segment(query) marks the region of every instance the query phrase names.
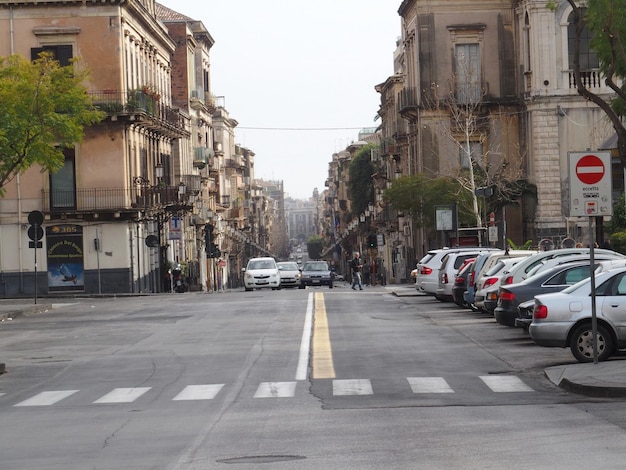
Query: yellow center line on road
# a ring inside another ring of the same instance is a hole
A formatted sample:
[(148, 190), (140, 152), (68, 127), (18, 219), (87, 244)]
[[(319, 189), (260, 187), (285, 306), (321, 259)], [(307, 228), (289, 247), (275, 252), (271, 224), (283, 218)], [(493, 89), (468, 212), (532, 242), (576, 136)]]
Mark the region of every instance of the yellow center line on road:
[(335, 378), (335, 373), (326, 311), (323, 293), (315, 293), (314, 300), (314, 320), (312, 348), (312, 378), (319, 379), (330, 379)]

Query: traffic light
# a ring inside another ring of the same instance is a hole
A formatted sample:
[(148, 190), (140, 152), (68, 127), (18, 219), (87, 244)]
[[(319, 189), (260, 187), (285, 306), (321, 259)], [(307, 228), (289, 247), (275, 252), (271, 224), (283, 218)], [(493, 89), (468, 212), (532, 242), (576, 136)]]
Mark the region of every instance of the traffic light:
[(367, 239), (367, 243), (369, 248), (376, 248), (377, 246), (377, 235), (374, 233), (372, 233), (368, 235)]

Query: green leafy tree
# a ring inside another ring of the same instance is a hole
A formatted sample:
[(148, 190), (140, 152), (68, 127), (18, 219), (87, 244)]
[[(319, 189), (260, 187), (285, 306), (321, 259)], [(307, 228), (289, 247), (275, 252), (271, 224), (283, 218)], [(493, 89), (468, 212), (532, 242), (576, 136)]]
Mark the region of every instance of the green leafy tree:
[(312, 235), (307, 241), (307, 248), (308, 254), (311, 259), (320, 259), (321, 257), (322, 249), (323, 245), (323, 241), (322, 237), (316, 235)]
[(384, 200), (391, 205), (396, 211), (408, 213), (418, 226), (429, 227), (435, 227), (435, 206), (457, 203), (460, 225), (471, 226), (474, 222), (474, 214), (472, 197), (459, 183), (456, 179), (445, 177), (433, 178), (423, 174), (415, 174), (408, 176), (404, 176), (394, 181), (384, 194)]
[(31, 62), (18, 54), (0, 59), (0, 197), (4, 194), (4, 185), (36, 163), (44, 170), (55, 172), (64, 165), (63, 149), (71, 147), (82, 140), (85, 126), (99, 122), (105, 116), (94, 107), (84, 85), (89, 77), (88, 71), (78, 67), (76, 63), (63, 67), (48, 54), (43, 54), (36, 60)]
[[(573, 22), (575, 26), (576, 34), (574, 43), (573, 60), (572, 68), (579, 94), (597, 105), (605, 113), (612, 124), (617, 135), (619, 155), (623, 166), (626, 167), (626, 129), (623, 119), (626, 115), (626, 46), (622, 37), (626, 38), (626, 3), (622, 0), (595, 0), (586, 2), (585, 6), (574, 0), (567, 0), (573, 10)], [(593, 37), (591, 44), (598, 57), (605, 84), (615, 92), (615, 96), (605, 98), (591, 91), (586, 85), (586, 81), (582, 79), (582, 73), (580, 61), (581, 41), (587, 27)], [(554, 9), (556, 5), (554, 1), (549, 1), (546, 7)]]
[(371, 144), (360, 149), (351, 160), (349, 168), (349, 183), (348, 187), (350, 198), (352, 205), (352, 212), (357, 215), (365, 211), (369, 203), (374, 202), (374, 185), (372, 176), (375, 171), (371, 161), (371, 151), (375, 146)]

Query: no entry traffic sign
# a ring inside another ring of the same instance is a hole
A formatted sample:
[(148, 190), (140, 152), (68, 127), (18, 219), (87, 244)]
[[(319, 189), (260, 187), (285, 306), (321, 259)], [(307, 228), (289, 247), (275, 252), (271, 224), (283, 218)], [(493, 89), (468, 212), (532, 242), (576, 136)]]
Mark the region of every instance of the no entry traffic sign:
[(570, 216), (574, 217), (587, 216), (612, 216), (611, 171), (611, 157), (609, 152), (569, 152), (569, 162)]
[(605, 174), (605, 167), (603, 161), (596, 155), (592, 154), (588, 154), (579, 159), (576, 165), (576, 175), (583, 184), (590, 185), (595, 185), (601, 181)]

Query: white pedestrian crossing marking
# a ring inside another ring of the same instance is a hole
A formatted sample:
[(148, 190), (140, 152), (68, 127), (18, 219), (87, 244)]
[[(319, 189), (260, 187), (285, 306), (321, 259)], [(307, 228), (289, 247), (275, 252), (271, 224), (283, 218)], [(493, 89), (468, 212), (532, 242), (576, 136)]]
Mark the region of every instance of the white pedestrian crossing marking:
[(215, 397), (223, 387), (225, 384), (208, 384), (204, 385), (190, 385), (184, 388), (178, 395), (173, 398), (174, 401), (193, 400), (206, 400), (215, 398)]
[(152, 387), (138, 387), (136, 388), (117, 388), (93, 402), (97, 404), (106, 403), (128, 403), (132, 402), (148, 391)]
[[(535, 391), (515, 375), (486, 375), (479, 377), (483, 383), (487, 385), (492, 392), (499, 393), (531, 392)], [(457, 393), (448, 383), (444, 377), (406, 377), (413, 394), (453, 394)], [(371, 379), (333, 379), (332, 384), (332, 395), (337, 396), (347, 396), (374, 395)], [(209, 400), (214, 399), (221, 391), (226, 384), (201, 384), (186, 386), (170, 400), (175, 401)], [(297, 381), (291, 382), (264, 382), (259, 384), (253, 398), (290, 398), (295, 396)], [(135, 387), (133, 388), (116, 388), (91, 403), (102, 404), (129, 403), (136, 400), (151, 389), (151, 387)], [(42, 392), (12, 406), (17, 407), (51, 406), (80, 391), (78, 390), (59, 390)], [(6, 396), (6, 392), (0, 392), (0, 396)]]
[(357, 379), (339, 380), (337, 379), (333, 381), (333, 395), (339, 396), (352, 395), (372, 395), (373, 391), (370, 379)]
[(413, 392), (417, 394), (422, 393), (455, 393), (453, 389), (451, 388), (443, 377), (408, 377), (407, 379)]
[(17, 407), (38, 406), (47, 406), (52, 405), (78, 392), (78, 390), (63, 390), (59, 391), (48, 391), (42, 392), (28, 399), (16, 404), (17, 405), (13, 405)]
[(254, 398), (283, 397), (294, 397), (295, 395), (296, 382), (266, 382), (260, 384), (255, 394), (254, 393)]
[(491, 376), (480, 376), (480, 379), (493, 391), (499, 393), (522, 392), (530, 392), (535, 391), (527, 385), (516, 376), (499, 376), (493, 375)]

